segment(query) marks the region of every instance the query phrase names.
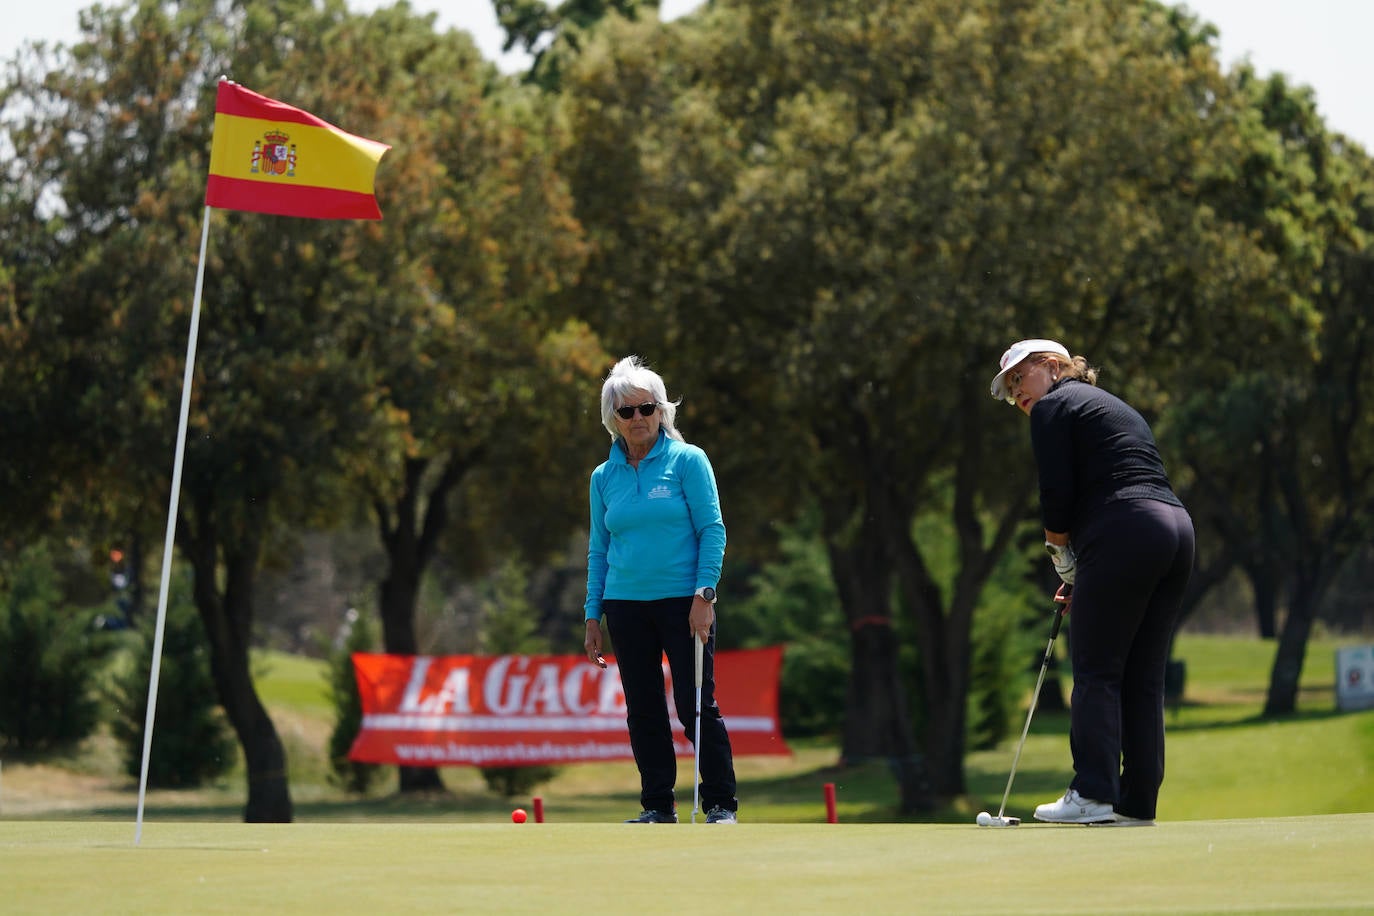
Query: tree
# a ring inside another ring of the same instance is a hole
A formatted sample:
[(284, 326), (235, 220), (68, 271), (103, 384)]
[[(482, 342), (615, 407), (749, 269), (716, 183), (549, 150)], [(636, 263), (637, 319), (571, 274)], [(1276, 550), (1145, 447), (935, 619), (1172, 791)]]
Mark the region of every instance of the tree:
[(525, 80), (552, 92), (558, 91), (561, 85), (563, 72), (583, 47), (590, 31), (613, 12), (630, 20), (636, 20), (641, 9), (658, 10), (660, 0), (565, 0), (551, 9), (543, 0), (492, 0), (498, 21), (506, 32), (503, 52), (518, 46), (534, 58)]
[[(1207, 372), (1226, 371), (1171, 410), (1164, 441), (1174, 440), (1192, 475), (1186, 499), (1220, 536), (1210, 579), (1234, 564), (1244, 570), (1252, 585), (1261, 635), (1279, 638), (1265, 710), (1270, 715), (1293, 712), (1306, 645), (1317, 610), (1344, 563), (1367, 544), (1374, 517), (1374, 429), (1368, 408), (1369, 381), (1360, 367), (1374, 340), (1362, 298), (1370, 280), (1370, 162), (1363, 152), (1330, 134), (1320, 122), (1310, 90), (1289, 86), (1281, 75), (1262, 79), (1243, 66), (1232, 77), (1253, 108), (1252, 147), (1230, 201), (1231, 210), (1253, 227), (1285, 277), (1284, 294), (1309, 304), (1319, 316), (1318, 332), (1282, 335), (1218, 353)], [(1279, 606), (1288, 611), (1279, 626)]]
[[(39, 471), (28, 494), (36, 505), (80, 519), (124, 520), (120, 528), (146, 531), (155, 526), (156, 507), (168, 505), (166, 444), (174, 441), (170, 398), (179, 388), (186, 313), (194, 262), (188, 239), (195, 239), (213, 84), (202, 68), (221, 69), (221, 58), (204, 50), (224, 41), (211, 4), (188, 5), (174, 21), (155, 3), (89, 11), (85, 36), (52, 71), (20, 72), (5, 92), (15, 156), (5, 163), (17, 190), (6, 212), (16, 262), (26, 265), (6, 346), (26, 353), (41, 383), (33, 387), (28, 417), (35, 435), (23, 457), (28, 468), (49, 463), (61, 476)], [(230, 383), (249, 360), (215, 360), (224, 341), (242, 341), (229, 320), (207, 322), (211, 374), (202, 369), (188, 457), (188, 501), (177, 531), (195, 570), (193, 593), (212, 647), (211, 666), (218, 694), (245, 752), (249, 787), (247, 820), (290, 820), (291, 810), (281, 742), (253, 688), (247, 654), (251, 622), (251, 570), (269, 522), (272, 484), (235, 472), (254, 465), (253, 449), (273, 438), (247, 407), (291, 386), (256, 364), (250, 372), (266, 383), (261, 390), (238, 389), (228, 402), (218, 399), (207, 379)], [(245, 446), (237, 455), (212, 455), (215, 435)], [(270, 272), (256, 277), (271, 285)]]
[[(774, 519), (799, 488), (817, 495), (832, 570), (852, 637), (852, 676), (844, 741), (846, 756), (888, 756), (899, 762), (902, 811), (962, 792), (971, 624), (985, 585), (1021, 525), (1032, 524), (1032, 467), (1022, 428), (985, 394), (989, 367), (1010, 339), (1061, 336), (1104, 366), (1104, 379), (1168, 378), (1212, 327), (1238, 327), (1245, 339), (1304, 324), (1304, 301), (1277, 302), (1270, 260), (1245, 226), (1198, 202), (1233, 185), (1244, 114), (1192, 20), (1156, 4), (787, 2), (718, 3), (668, 28), (610, 22), (565, 79), (564, 102), (576, 153), (571, 179), (592, 245), (584, 313), (612, 349), (661, 350), (663, 367), (689, 393), (713, 440), (724, 501)], [(948, 516), (959, 559), (951, 579), (939, 580), (914, 532), (914, 519), (935, 505)], [(917, 736), (900, 676), (893, 619), (905, 614), (920, 657), (923, 729)], [(1168, 390), (1156, 380), (1137, 399), (1148, 414), (1167, 402)], [(655, 320), (625, 332), (628, 307)], [(951, 481), (948, 503), (936, 503), (941, 479)]]
[[(200, 340), (177, 541), (195, 570), (194, 594), (212, 646), (216, 686), (244, 749), (249, 776), (248, 820), (290, 820), (291, 809), (281, 742), (252, 686), (253, 586), (261, 558), (299, 525), (327, 526), (353, 509), (361, 492), (376, 510), (391, 565), (380, 596), (387, 650), (412, 653), (415, 592), (460, 491), (469, 498), (459, 515), (503, 533), (485, 539), (492, 554), (513, 543), (532, 549), (568, 530), (575, 488), (564, 451), (585, 441), (568, 435), (588, 379), (604, 360), (584, 326), (543, 309), (542, 296), (571, 280), (581, 254), (579, 236), (551, 166), (533, 93), (507, 91), (464, 33), (434, 34), (432, 17), (414, 17), (404, 5), (361, 18), (339, 5), (200, 2), (170, 13), (154, 3), (98, 12), (70, 67), (20, 82), (12, 97), (22, 101), (13, 168), (27, 194), (13, 207), (16, 248), (30, 263), (45, 254), (8, 345), (39, 367), (34, 418), (58, 404), (71, 439), (36, 438), (33, 466), (46, 451), (65, 459), (82, 492), (63, 490), (64, 477), (42, 478), (53, 506), (96, 505), (102, 518), (139, 517), (143, 531), (167, 499), (167, 455), (149, 444), (171, 442), (171, 392), (178, 391), (180, 341), (194, 266), (189, 251), (206, 170), (213, 76), (218, 72), (395, 147), (378, 180), (388, 219), (365, 226), (216, 212), (206, 270), (211, 279)], [(61, 201), (49, 226), (40, 200), (56, 192)], [(117, 480), (119, 499), (85, 500)], [(529, 484), (531, 460), (554, 468)]]
[[(584, 254), (580, 231), (550, 150), (548, 113), (537, 91), (502, 84), (464, 34), (434, 35), (429, 23), (395, 7), (333, 33), (327, 51), (338, 68), (370, 74), (369, 82), (387, 91), (388, 105), (360, 123), (379, 133), (403, 137), (387, 166), (397, 187), (410, 189), (387, 208), (387, 230), (354, 252), (337, 294), (345, 295), (362, 282), (372, 297), (353, 359), (377, 387), (377, 410), (390, 429), (377, 452), (359, 456), (351, 474), (372, 512), (389, 564), (378, 593), (385, 651), (405, 655), (423, 651), (415, 635), (415, 614), (422, 578), (447, 539), (463, 570), (479, 574), (510, 550), (537, 553), (564, 538), (584, 513), (580, 467), (569, 457), (583, 451), (596, 433), (584, 421), (590, 385), (606, 360), (586, 326), (549, 307), (549, 294), (574, 281)], [(401, 767), (401, 791), (441, 788), (436, 768)], [(347, 86), (342, 71), (320, 88)], [(343, 104), (344, 95), (328, 95), (321, 104)]]
[[(19, 103), (12, 168), (24, 196), (10, 212), (25, 232), (16, 236), (43, 244), (21, 251), (29, 264), (42, 258), (10, 342), (44, 369), (42, 394), (61, 427), (39, 432), (34, 454), (50, 454), (73, 473), (40, 492), (56, 506), (95, 506), (104, 516), (137, 520), (144, 531), (168, 499), (168, 470), (188, 308), (216, 76), (235, 62), (241, 79), (298, 68), (328, 78), (319, 47), (347, 18), (341, 9), (205, 2), (180, 6), (175, 15), (154, 2), (91, 12), (87, 36), (59, 71), (22, 75), (8, 97)], [(212, 277), (202, 325), (177, 540), (194, 571), (193, 595), (206, 629), (217, 692), (244, 751), (248, 780), (247, 821), (291, 820), (283, 745), (254, 687), (248, 658), (253, 635), (253, 583), (260, 556), (294, 523), (325, 520), (341, 503), (338, 488), (348, 456), (364, 453), (381, 433), (375, 387), (353, 358), (365, 329), (355, 302), (366, 288), (341, 289), (350, 253), (365, 246), (376, 227), (216, 213), (206, 271)], [(341, 123), (373, 97), (360, 92), (349, 110), (315, 109)], [(118, 497), (87, 501), (85, 484)], [(314, 52), (316, 67), (299, 62)]]

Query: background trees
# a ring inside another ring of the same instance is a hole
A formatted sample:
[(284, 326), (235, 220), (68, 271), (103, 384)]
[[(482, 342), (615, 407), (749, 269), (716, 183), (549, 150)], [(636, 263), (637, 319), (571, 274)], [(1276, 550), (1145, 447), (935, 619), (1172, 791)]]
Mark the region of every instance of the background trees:
[[(846, 666), (821, 648), (802, 658), (821, 672), (849, 671), (840, 728), (845, 758), (892, 758), (906, 812), (961, 793), (970, 699), (975, 641), (1004, 639), (1008, 604), (1043, 605), (1031, 462), (1022, 422), (984, 394), (989, 367), (1011, 339), (1062, 337), (1154, 422), (1171, 469), (1202, 530), (1199, 590), (1244, 569), (1262, 620), (1283, 621), (1269, 711), (1290, 710), (1306, 637), (1326, 589), (1368, 539), (1371, 512), (1367, 351), (1372, 171), (1366, 153), (1325, 130), (1304, 91), (1242, 70), (1221, 74), (1206, 26), (1161, 3), (721, 0), (667, 26), (643, 15), (654, 3), (497, 4), (514, 42), (558, 40), (525, 87), (495, 72), (467, 39), (400, 5), (359, 17), (339, 4), (194, 1), (170, 9), (148, 1), (100, 11), (61, 67), (17, 70), (2, 91), (11, 143), (0, 201), (0, 382), (5, 385), (2, 540), (50, 530), (157, 542), (167, 487), (215, 82), (220, 73), (394, 147), (380, 169), (381, 224), (340, 224), (214, 213), (178, 548), (191, 565), (218, 691), (249, 765), (249, 819), (291, 817), (280, 742), (251, 685), (257, 572), (302, 531), (368, 520), (386, 557), (376, 591), (386, 650), (416, 652), (416, 597), (438, 558), (467, 576), (521, 562), (577, 569), (586, 475), (603, 454), (595, 385), (614, 357), (639, 352), (664, 374), (686, 434), (711, 452), (722, 490), (742, 620), (722, 628), (722, 638), (803, 637), (777, 618), (800, 599), (805, 628), (849, 649)], [(437, 787), (434, 771), (402, 773), (402, 788)], [(800, 562), (825, 567), (826, 587), (795, 571)]]
[[(1168, 406), (1175, 373), (1194, 359), (1200, 338), (1226, 326), (1232, 343), (1273, 354), (1311, 347), (1315, 305), (1290, 282), (1304, 277), (1304, 246), (1274, 256), (1274, 211), (1241, 211), (1246, 163), (1274, 140), (1267, 129), (1254, 130), (1251, 100), (1227, 85), (1195, 23), (1156, 4), (887, 3), (716, 3), (702, 16), (669, 29), (615, 22), (565, 79), (564, 106), (574, 134), (573, 189), (595, 251), (582, 290), (596, 289), (604, 317), (591, 319), (612, 347), (661, 350), (670, 378), (701, 403), (729, 505), (761, 506), (745, 490), (814, 497), (853, 646), (845, 755), (928, 759), (930, 788), (938, 795), (960, 794), (972, 620), (992, 571), (1031, 514), (1031, 470), (1020, 426), (984, 395), (984, 375), (1008, 341), (1023, 336), (1062, 336), (1104, 368), (1104, 384), (1132, 379), (1132, 399), (1156, 417)], [(892, 633), (896, 616), (905, 615), (918, 651), (924, 728), (915, 740)], [(938, 546), (914, 538), (916, 519), (928, 511), (946, 515), (958, 551), (954, 570), (942, 579), (929, 559)], [(904, 807), (920, 807), (922, 775), (911, 765), (904, 780)], [(628, 309), (656, 317), (627, 335), (619, 315)], [(609, 207), (611, 186), (632, 203)]]
[(113, 648), (107, 634), (92, 631), (87, 611), (64, 594), (50, 550), (41, 545), (28, 547), (0, 563), (0, 748), (23, 755), (69, 749), (93, 734), (101, 719), (96, 690), (101, 665)]
[[(487, 487), (512, 484), (511, 455), (557, 460), (581, 375), (594, 369), (595, 349), (577, 324), (539, 311), (539, 298), (571, 277), (579, 256), (577, 238), (540, 139), (536, 99), (486, 97), (496, 76), (463, 34), (438, 35), (404, 6), (357, 18), (335, 4), (191, 4), (171, 15), (156, 3), (105, 11), (64, 71), (36, 75), (14, 87), (17, 195), (11, 213), (21, 239), (44, 236), (48, 262), (20, 276), (25, 290), (7, 344), (36, 370), (15, 382), (35, 400), (31, 465), (51, 511), (91, 511), (148, 531), (166, 502), (168, 455), (195, 255), (192, 247), (208, 149), (214, 73), (222, 73), (397, 147), (398, 213), (383, 224), (353, 225), (216, 212), (177, 542), (195, 570), (194, 593), (209, 638), (217, 690), (245, 752), (249, 786), (247, 820), (291, 819), (282, 745), (252, 686), (253, 586), (262, 555), (301, 526), (335, 524), (364, 494), (378, 514), (391, 565), (381, 596), (388, 648), (407, 652), (415, 583), (444, 528), (451, 491), (474, 469), (494, 464)], [(490, 547), (546, 542), (558, 529), (558, 501), (547, 501), (542, 526), (516, 523)], [(474, 493), (468, 515), (550, 494), (544, 478), (512, 500), (499, 488)], [(60, 479), (40, 472), (48, 453), (72, 457)], [(46, 412), (72, 422), (44, 430)]]

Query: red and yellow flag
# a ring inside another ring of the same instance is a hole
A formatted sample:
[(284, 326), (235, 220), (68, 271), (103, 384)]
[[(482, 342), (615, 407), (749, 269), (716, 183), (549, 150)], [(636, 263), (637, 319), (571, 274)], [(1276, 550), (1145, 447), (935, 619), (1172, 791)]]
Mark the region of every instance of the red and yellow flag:
[(298, 217), (329, 219), (381, 219), (374, 189), (376, 168), (389, 145), (347, 133), (309, 113), (261, 95), (225, 79), (219, 83), (205, 204), (212, 207)]

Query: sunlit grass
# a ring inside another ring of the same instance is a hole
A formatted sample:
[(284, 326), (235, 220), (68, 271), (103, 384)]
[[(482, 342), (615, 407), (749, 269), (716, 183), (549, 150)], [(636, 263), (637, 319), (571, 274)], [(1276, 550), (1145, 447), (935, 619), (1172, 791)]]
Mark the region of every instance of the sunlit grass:
[[(1186, 820), (1356, 812), (1374, 810), (1374, 711), (1339, 715), (1334, 708), (1334, 650), (1353, 641), (1313, 640), (1304, 668), (1297, 715), (1277, 720), (1260, 719), (1275, 644), (1246, 637), (1183, 636), (1175, 652), (1188, 666), (1184, 700), (1167, 713), (1168, 768), (1160, 806), (1161, 819)], [(530, 798), (506, 799), (491, 792), (475, 767), (444, 768), (445, 793), (424, 797), (398, 796), (394, 768), (386, 768), (376, 788), (365, 798), (345, 794), (330, 782), (325, 749), (334, 722), (323, 662), (274, 652), (254, 654), (256, 685), (286, 748), (296, 819), (301, 822), (378, 821), (502, 822), (516, 805), (530, 807)], [(898, 786), (886, 760), (868, 760), (841, 767), (834, 739), (790, 739), (791, 757), (738, 758), (742, 822), (821, 823), (825, 817), (823, 785), (834, 782), (841, 823), (883, 823), (917, 819), (939, 823), (967, 823), (979, 809), (997, 810), (1024, 717), (1024, 705), (1015, 714), (1010, 733), (995, 749), (970, 753), (964, 762), (968, 794), (935, 811), (915, 818), (898, 813)], [(5, 762), (0, 816), (63, 818), (78, 810), (91, 819), (131, 819), (137, 782), (120, 774), (113, 742), (103, 737), (90, 741), (79, 757), (39, 764)], [(538, 790), (550, 823), (615, 822), (638, 811), (638, 776), (632, 762), (564, 766)], [(1071, 775), (1067, 714), (1041, 710), (1035, 717), (1008, 803), (1008, 812), (1027, 817), (1035, 805), (1061, 795)], [(148, 817), (183, 820), (238, 820), (245, 795), (242, 763), (213, 785), (190, 791), (149, 793)], [(683, 819), (690, 813), (690, 787), (678, 800)], [(684, 761), (679, 782), (689, 785)]]

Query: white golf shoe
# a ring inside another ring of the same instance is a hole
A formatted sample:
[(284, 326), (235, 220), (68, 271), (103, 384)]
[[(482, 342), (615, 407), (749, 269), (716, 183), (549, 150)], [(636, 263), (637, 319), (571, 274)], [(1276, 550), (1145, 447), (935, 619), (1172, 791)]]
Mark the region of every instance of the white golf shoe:
[(1084, 824), (1113, 823), (1115, 819), (1112, 806), (1107, 803), (1085, 798), (1078, 794), (1076, 790), (1069, 788), (1063, 797), (1053, 802), (1037, 806), (1034, 815), (1035, 819), (1051, 823)]

